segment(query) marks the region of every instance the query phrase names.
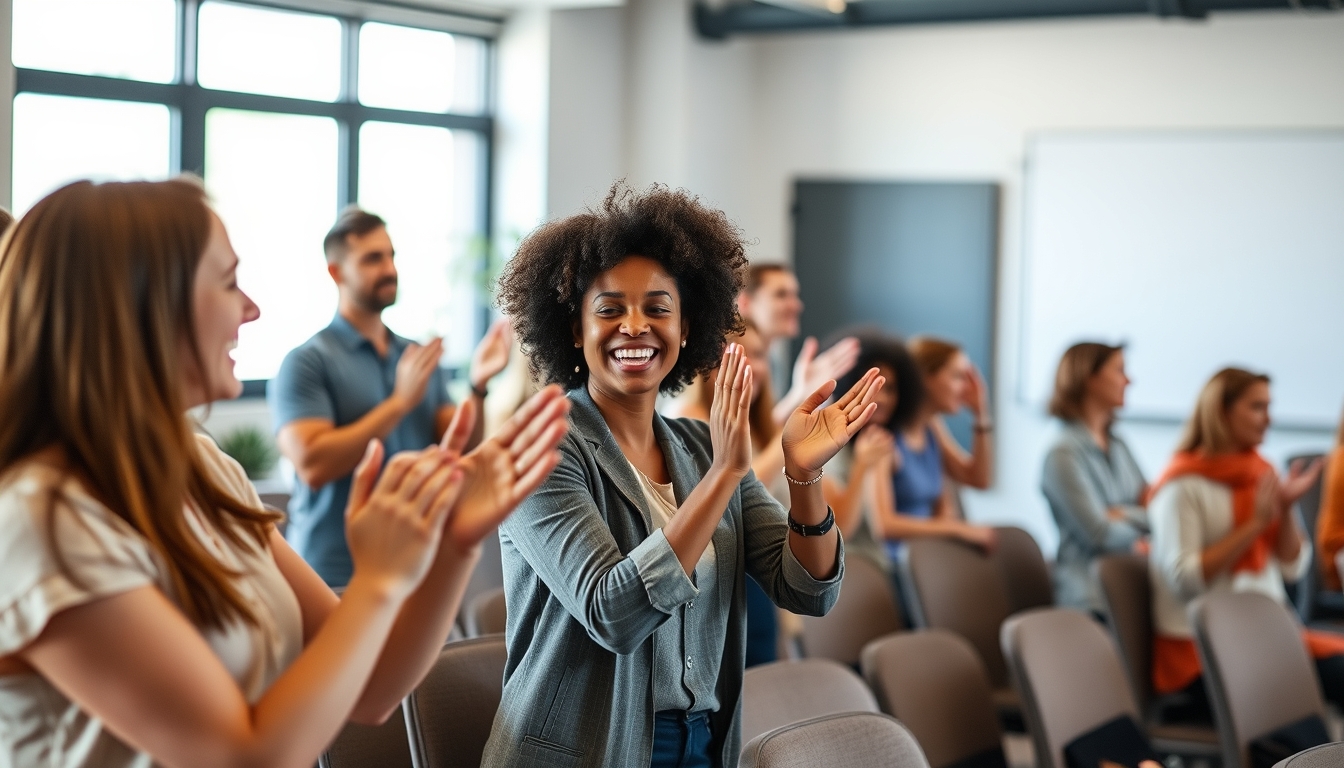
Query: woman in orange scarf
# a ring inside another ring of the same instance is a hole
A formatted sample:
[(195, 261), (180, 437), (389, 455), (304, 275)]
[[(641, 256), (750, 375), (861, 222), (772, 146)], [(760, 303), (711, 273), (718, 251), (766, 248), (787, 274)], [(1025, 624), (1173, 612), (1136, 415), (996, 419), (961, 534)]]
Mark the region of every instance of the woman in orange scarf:
[[(1296, 581), (1310, 564), (1311, 552), (1289, 510), (1320, 473), (1320, 463), (1294, 466), (1283, 479), (1257, 451), (1269, 426), (1269, 377), (1230, 367), (1217, 373), (1204, 387), (1169, 467), (1154, 485), (1149, 509), (1152, 528), (1151, 574), (1155, 633), (1152, 680), (1157, 694), (1173, 694), (1188, 689), (1195, 701), (1203, 701), (1201, 671), (1185, 609), (1200, 594), (1223, 591), (1258, 592), (1286, 604), (1283, 580)], [(1326, 696), (1339, 704), (1344, 701), (1344, 637), (1306, 633), (1308, 645), (1317, 662)]]

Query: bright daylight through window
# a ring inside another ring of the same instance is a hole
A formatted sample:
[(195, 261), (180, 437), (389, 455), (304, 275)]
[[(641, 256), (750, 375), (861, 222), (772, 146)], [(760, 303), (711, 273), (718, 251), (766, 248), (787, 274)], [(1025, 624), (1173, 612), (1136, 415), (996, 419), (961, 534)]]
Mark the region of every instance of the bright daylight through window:
[(13, 58), (18, 84), (14, 105), (12, 204), (19, 216), (46, 194), (72, 180), (164, 179), (182, 171), (200, 174), (240, 256), (239, 282), (263, 310), (260, 320), (242, 328), (236, 371), (245, 380), (269, 380), (288, 351), (328, 324), (335, 310), (335, 289), (326, 271), (320, 242), (342, 207), (355, 202), (387, 219), (401, 275), (399, 301), (385, 316), (393, 331), (417, 339), (439, 334), (445, 338), (445, 366), (462, 369), (483, 329), (482, 279), (491, 124), (487, 111), (487, 42), (482, 38), (410, 26), (211, 0), (13, 0)]

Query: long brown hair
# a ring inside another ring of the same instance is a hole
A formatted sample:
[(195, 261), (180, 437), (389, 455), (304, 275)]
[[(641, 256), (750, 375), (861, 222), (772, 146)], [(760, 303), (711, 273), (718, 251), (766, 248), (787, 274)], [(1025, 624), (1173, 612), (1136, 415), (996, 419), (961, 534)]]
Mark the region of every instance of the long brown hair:
[(1087, 382), (1100, 371), (1116, 353), (1123, 351), (1124, 347), (1095, 342), (1080, 342), (1069, 347), (1061, 357), (1057, 370), (1054, 390), (1047, 409), (1051, 415), (1066, 421), (1079, 420), (1082, 416)]
[[(751, 406), (748, 417), (753, 450), (759, 452), (772, 440), (778, 436), (779, 430), (773, 419), (774, 398), (769, 375), (761, 376), (760, 389)], [(710, 412), (714, 397), (714, 381), (712, 377), (717, 375), (717, 369), (700, 377), (697, 389), (698, 402), (706, 413)], [(730, 333), (727, 337), (728, 341), (740, 341), (749, 330), (760, 338), (759, 330), (749, 321), (744, 321), (744, 328), (742, 334)]]
[[(193, 288), (196, 271), (210, 236), (211, 217), (202, 186), (182, 178), (174, 181), (67, 185), (39, 202), (15, 225), (0, 256), (0, 473), (7, 473), (43, 449), (58, 449), (69, 472), (98, 500), (143, 536), (162, 562), (173, 598), (194, 625), (218, 628), (235, 619), (255, 623), (255, 615), (236, 585), (237, 574), (221, 564), (190, 528), (183, 508), (188, 502), (230, 543), (241, 548), (248, 537), (263, 547), (276, 514), (252, 508), (229, 495), (209, 475), (184, 411), (183, 370), (190, 357), (201, 370), (193, 319)], [(63, 570), (73, 577), (57, 543), (55, 517), (49, 517), (48, 541)]]
[(1226, 412), (1255, 383), (1270, 383), (1269, 376), (1235, 368), (1225, 368), (1216, 373), (1205, 385), (1199, 394), (1193, 414), (1187, 422), (1177, 448), (1178, 452), (1188, 452), (1199, 451), (1210, 454), (1230, 452), (1235, 448), (1227, 422)]

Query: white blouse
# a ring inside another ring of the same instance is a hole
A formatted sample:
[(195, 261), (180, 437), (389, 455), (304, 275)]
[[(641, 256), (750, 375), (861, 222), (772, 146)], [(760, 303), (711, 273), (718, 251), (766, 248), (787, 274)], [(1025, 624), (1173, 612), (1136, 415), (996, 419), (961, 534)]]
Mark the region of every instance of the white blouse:
[[(36, 639), (53, 616), (68, 608), (148, 585), (156, 586), (173, 599), (159, 559), (144, 538), (85, 491), (78, 482), (49, 467), (29, 464), (0, 485), (0, 657), (14, 654)], [(302, 620), (297, 598), (276, 565), (269, 549), (248, 542), (244, 548), (233, 549), (190, 506), (183, 508), (193, 532), (222, 563), (245, 574), (238, 585), (258, 616), (258, 627), (235, 623), (225, 629), (205, 631), (202, 635), (252, 704), (302, 651)], [(148, 768), (153, 758), (124, 744), (37, 674), (0, 675), (0, 768), (39, 765), (52, 768)], [(207, 437), (199, 436), (199, 449), (215, 482), (243, 502), (260, 507), (260, 500), (241, 467)], [(52, 510), (55, 538), (75, 579), (63, 573), (49, 545), (47, 509)]]
[(1230, 533), (1234, 526), (1231, 488), (1197, 475), (1185, 475), (1164, 484), (1148, 507), (1151, 530), (1150, 576), (1153, 589), (1153, 613), (1155, 632), (1170, 637), (1190, 638), (1194, 635), (1186, 613), (1188, 604), (1201, 594), (1212, 592), (1253, 592), (1263, 594), (1284, 605), (1287, 599), (1283, 581), (1295, 582), (1305, 573), (1311, 559), (1311, 547), (1305, 540), (1294, 562), (1283, 563), (1271, 554), (1262, 570), (1255, 572), (1222, 572), (1206, 583), (1202, 574), (1201, 557), (1204, 550)]

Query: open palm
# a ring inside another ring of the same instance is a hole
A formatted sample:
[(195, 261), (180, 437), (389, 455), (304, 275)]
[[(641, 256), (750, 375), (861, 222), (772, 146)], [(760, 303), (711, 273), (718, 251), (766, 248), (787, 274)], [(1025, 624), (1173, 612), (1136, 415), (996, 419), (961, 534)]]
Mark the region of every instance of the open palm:
[(854, 386), (833, 404), (824, 408), (818, 407), (830, 397), (836, 385), (833, 380), (828, 381), (810, 395), (789, 417), (785, 424), (781, 438), (787, 468), (807, 476), (794, 479), (806, 480), (816, 473), (846, 444), (861, 430), (876, 409), (873, 401), (885, 382), (874, 367), (866, 372)]
[[(453, 513), (446, 523), (445, 536), (460, 550), (470, 549), (502, 522), (549, 474), (560, 460), (556, 448), (568, 430), (569, 403), (558, 386), (552, 385), (542, 390), (528, 400), (497, 434), (460, 459), (458, 465), (463, 471), (463, 486)], [(444, 438), (444, 448), (451, 452), (459, 452), (470, 434), (475, 414), (471, 412), (459, 419), (455, 418)]]

